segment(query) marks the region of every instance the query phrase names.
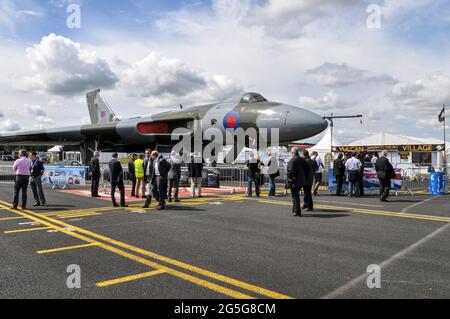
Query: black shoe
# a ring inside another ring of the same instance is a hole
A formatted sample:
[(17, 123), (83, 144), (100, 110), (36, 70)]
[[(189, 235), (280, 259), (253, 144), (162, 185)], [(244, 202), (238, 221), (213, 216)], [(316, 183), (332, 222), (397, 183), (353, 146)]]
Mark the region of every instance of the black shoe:
[(171, 198), (169, 198), (168, 202), (173, 202), (173, 199)]
[(176, 200), (174, 202), (178, 203), (182, 202), (178, 199), (174, 199)]
[(113, 207), (119, 207), (119, 205), (115, 204), (113, 204)]
[(157, 210), (165, 210), (165, 206), (159, 206), (158, 205)]
[(141, 208), (146, 209), (150, 208), (149, 207), (148, 205), (145, 205)]
[(125, 204), (123, 205), (120, 206), (124, 208), (129, 207), (129, 206)]
[(23, 210), (26, 210), (27, 208), (23, 206), (22, 207), (21, 209)]
[(17, 206), (12, 206), (11, 209), (13, 210), (17, 210)]
[(294, 214), (296, 213), (292, 214), (293, 217), (301, 217), (301, 214)]
[(92, 197), (97, 198), (101, 198), (101, 196), (99, 195), (95, 195)]
[[(38, 207), (42, 205), (40, 203), (36, 203), (32, 206), (34, 207)], [(45, 206), (44, 204), (43, 206)]]

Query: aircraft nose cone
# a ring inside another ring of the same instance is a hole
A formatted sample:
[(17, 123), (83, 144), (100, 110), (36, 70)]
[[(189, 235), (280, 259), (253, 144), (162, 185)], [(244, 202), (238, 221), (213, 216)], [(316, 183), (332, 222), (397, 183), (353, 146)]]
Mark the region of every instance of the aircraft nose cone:
[(289, 133), (295, 141), (296, 140), (305, 139), (319, 134), (325, 130), (328, 126), (328, 122), (316, 114), (312, 112), (303, 109), (295, 108), (291, 108), (287, 114), (285, 127), (286, 133)]

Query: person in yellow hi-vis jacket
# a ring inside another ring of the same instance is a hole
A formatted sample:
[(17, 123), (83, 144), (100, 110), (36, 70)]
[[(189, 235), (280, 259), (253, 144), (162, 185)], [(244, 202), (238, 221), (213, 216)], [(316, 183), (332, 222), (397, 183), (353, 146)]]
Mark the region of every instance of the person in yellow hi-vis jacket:
[(145, 191), (144, 172), (144, 161), (142, 153), (134, 163), (135, 167), (135, 173), (137, 182), (136, 191), (136, 198), (139, 198), (139, 190), (142, 189), (142, 198), (146, 198), (145, 195)]

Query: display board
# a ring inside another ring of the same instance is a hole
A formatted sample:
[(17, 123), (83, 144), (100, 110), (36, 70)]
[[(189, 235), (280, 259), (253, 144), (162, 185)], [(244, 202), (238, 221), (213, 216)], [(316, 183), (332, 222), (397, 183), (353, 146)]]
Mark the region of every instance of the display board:
[(46, 166), (44, 176), (43, 174), (42, 180), (43, 184), (69, 186), (86, 186), (86, 179), (88, 168), (86, 167), (60, 167)]
[[(372, 168), (365, 168), (364, 171), (364, 178), (363, 176), (364, 186), (365, 190), (369, 191), (380, 190), (380, 184), (376, 170)], [(395, 169), (396, 175), (395, 179), (391, 179), (391, 189), (395, 191), (402, 189), (402, 169)], [(328, 176), (328, 187), (329, 191), (336, 191), (337, 187), (336, 179), (333, 173), (333, 169), (329, 169)], [(344, 183), (343, 190), (347, 190), (348, 186), (348, 182), (345, 178)]]

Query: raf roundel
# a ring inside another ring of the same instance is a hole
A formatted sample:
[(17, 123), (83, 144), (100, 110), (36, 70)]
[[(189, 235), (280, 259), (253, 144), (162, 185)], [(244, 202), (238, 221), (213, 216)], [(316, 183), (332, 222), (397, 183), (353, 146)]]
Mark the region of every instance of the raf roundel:
[(235, 129), (240, 127), (240, 118), (239, 113), (235, 112), (229, 112), (224, 118), (223, 125), (225, 129)]

